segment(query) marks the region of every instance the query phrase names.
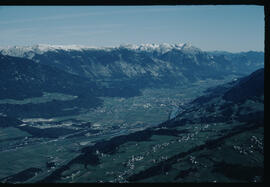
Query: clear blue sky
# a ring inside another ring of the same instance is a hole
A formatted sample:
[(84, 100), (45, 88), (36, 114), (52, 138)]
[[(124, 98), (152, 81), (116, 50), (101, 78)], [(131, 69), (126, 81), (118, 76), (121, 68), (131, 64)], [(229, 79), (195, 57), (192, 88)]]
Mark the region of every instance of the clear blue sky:
[(193, 45), (206, 51), (213, 50), (223, 50), (232, 52), (236, 52), (252, 50), (257, 51), (264, 51), (264, 11), (263, 6), (247, 5), (191, 6), (182, 6), (179, 5), (175, 6), (0, 6), (0, 46), (26, 45), (41, 44), (49, 44), (66, 45), (75, 44), (91, 46), (117, 46), (121, 44), (162, 43), (184, 43), (189, 42)]

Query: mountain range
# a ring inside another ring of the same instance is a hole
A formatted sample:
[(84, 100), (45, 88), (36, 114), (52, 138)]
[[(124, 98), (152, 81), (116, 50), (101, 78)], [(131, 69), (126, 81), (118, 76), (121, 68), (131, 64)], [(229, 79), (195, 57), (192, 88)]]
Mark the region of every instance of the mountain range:
[[(186, 84), (200, 80), (209, 79), (222, 79), (230, 75), (242, 76), (246, 75), (260, 68), (264, 67), (264, 52), (258, 52), (226, 53), (205, 52), (189, 44), (152, 44), (130, 45), (124, 45), (117, 47), (98, 48), (72, 45), (68, 46), (54, 45), (43, 45), (19, 47), (18, 46), (0, 49), (0, 53), (4, 55), (29, 59), (28, 63), (22, 64), (24, 66), (34, 66), (47, 67), (45, 71), (50, 71), (54, 68), (79, 77), (87, 79), (91, 81), (90, 85), (96, 84), (111, 89), (108, 94), (110, 93), (114, 96), (119, 96), (123, 91), (127, 95), (133, 96), (140, 93), (140, 89), (150, 87), (169, 87)], [(65, 79), (69, 80), (71, 76), (66, 75)], [(86, 80), (80, 82), (84, 84)], [(56, 71), (51, 73), (58, 74)], [(4, 60), (2, 55), (1, 61)], [(120, 89), (121, 92), (115, 91)], [(50, 69), (46, 66), (52, 67)], [(36, 63), (30, 63), (32, 61)]]

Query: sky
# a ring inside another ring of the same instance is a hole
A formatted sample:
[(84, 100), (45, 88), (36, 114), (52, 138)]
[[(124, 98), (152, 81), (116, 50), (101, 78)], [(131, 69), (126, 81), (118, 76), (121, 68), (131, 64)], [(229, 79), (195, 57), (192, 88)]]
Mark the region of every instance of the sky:
[(217, 50), (233, 52), (252, 51), (264, 51), (264, 7), (253, 5), (209, 5), (189, 6), (177, 5), (175, 6), (0, 6), (0, 46), (4, 47), (17, 45), (20, 46), (26, 46), (40, 44), (65, 45), (81, 45), (102, 47), (117, 46), (125, 44), (159, 43), (167, 43), (171, 44), (182, 43), (189, 43), (206, 51), (212, 51)]

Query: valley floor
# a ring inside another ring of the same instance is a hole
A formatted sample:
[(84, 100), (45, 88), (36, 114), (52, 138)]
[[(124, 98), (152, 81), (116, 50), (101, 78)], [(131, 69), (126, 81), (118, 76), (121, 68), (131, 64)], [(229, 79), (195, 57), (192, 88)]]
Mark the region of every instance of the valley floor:
[[(230, 77), (226, 80), (220, 81), (208, 80), (195, 83), (186, 87), (181, 87), (170, 89), (144, 89), (142, 95), (129, 98), (100, 98), (104, 100), (103, 106), (94, 109), (81, 109), (79, 115), (69, 116), (62, 116), (50, 118), (28, 118), (20, 119), (25, 123), (19, 128), (10, 127), (8, 128), (0, 129), (0, 163), (1, 167), (0, 172), (0, 180), (14, 183), (35, 182), (41, 180), (68, 163), (74, 158), (80, 155), (80, 151), (83, 147), (88, 146), (95, 145), (95, 142), (108, 140), (112, 138), (140, 131), (157, 125), (164, 121), (168, 120), (171, 112), (175, 106), (185, 106), (188, 102), (201, 95), (205, 89), (234, 79)], [(104, 173), (108, 181), (121, 182), (121, 177), (127, 172), (132, 172), (134, 174), (147, 168), (147, 163), (160, 162), (164, 159), (173, 155), (175, 149), (180, 146), (178, 144), (181, 138), (163, 136), (157, 137), (154, 134), (155, 144), (152, 145), (151, 142), (142, 143), (137, 150), (138, 143), (128, 143), (123, 145), (120, 150), (121, 155), (117, 154), (112, 156), (105, 155), (101, 156), (102, 164), (93, 170), (88, 168), (84, 170), (84, 166), (76, 165), (72, 165), (72, 169), (65, 174), (67, 178), (73, 177), (75, 181), (96, 182), (101, 179)], [(204, 136), (206, 135), (197, 133), (201, 131), (195, 131), (189, 133), (182, 137), (183, 140), (190, 136)], [(193, 145), (200, 143), (189, 141), (189, 144), (181, 144), (183, 150), (187, 150)], [(120, 156), (124, 159), (118, 159), (117, 163), (112, 164), (111, 167), (103, 164), (111, 163), (115, 156)], [(174, 151), (165, 155), (164, 150), (168, 145), (173, 146), (169, 150)], [(143, 152), (145, 146), (152, 147), (152, 153)], [(114, 166), (120, 165), (118, 172), (112, 172)], [(47, 94), (46, 100), (50, 100), (53, 95)], [(69, 96), (65, 99), (70, 100), (77, 98), (73, 96)], [(39, 99), (35, 99), (34, 102), (43, 102)], [(160, 159), (154, 161), (151, 157)], [(188, 172), (193, 172), (189, 168), (187, 168)], [(13, 102), (5, 100), (0, 102)], [(91, 173), (91, 179), (87, 176)], [(157, 140), (164, 143), (159, 144)], [(92, 177), (94, 172), (96, 177)], [(54, 132), (53, 136), (49, 133)], [(162, 155), (155, 155), (160, 154), (162, 149)], [(36, 131), (37, 128), (42, 131)], [(136, 162), (136, 171), (134, 168)], [(37, 168), (32, 170), (28, 168)], [(154, 149), (159, 151), (155, 152)], [(56, 94), (60, 98), (62, 97)]]

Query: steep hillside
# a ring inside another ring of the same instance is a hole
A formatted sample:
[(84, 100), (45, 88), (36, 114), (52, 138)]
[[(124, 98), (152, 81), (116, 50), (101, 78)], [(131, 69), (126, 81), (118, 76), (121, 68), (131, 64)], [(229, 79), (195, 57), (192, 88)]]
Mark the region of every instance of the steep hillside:
[(242, 101), (251, 98), (259, 97), (263, 95), (264, 95), (264, 69), (260, 69), (255, 72), (251, 74), (251, 75), (240, 80), (238, 84), (235, 85), (232, 89), (225, 93), (224, 98), (224, 99), (236, 102), (238, 101)]
[(42, 96), (42, 92), (55, 92), (71, 94), (77, 95), (86, 94), (97, 96), (96, 91), (100, 89), (97, 84), (86, 79), (73, 75), (52, 67), (40, 64), (35, 63), (32, 61), (27, 59), (0, 55), (0, 99), (21, 99), (29, 97), (33, 97)]
[[(104, 89), (88, 79), (73, 75), (52, 67), (36, 63), (31, 60), (15, 57), (0, 55), (0, 112), (8, 116), (18, 117), (37, 116), (49, 116), (53, 115), (56, 116), (59, 114), (64, 115), (77, 113), (79, 109), (64, 111), (65, 108), (79, 107), (92, 108), (96, 107), (102, 104), (102, 100), (96, 97), (105, 93), (106, 89)], [(46, 102), (45, 96), (51, 94), (52, 99), (51, 99)], [(39, 102), (35, 102), (35, 100), (39, 100)]]

